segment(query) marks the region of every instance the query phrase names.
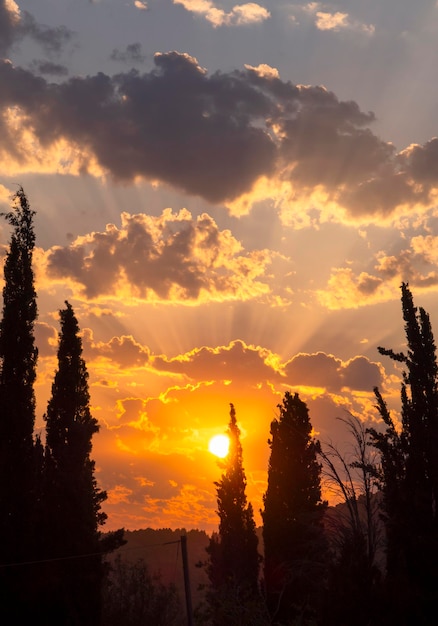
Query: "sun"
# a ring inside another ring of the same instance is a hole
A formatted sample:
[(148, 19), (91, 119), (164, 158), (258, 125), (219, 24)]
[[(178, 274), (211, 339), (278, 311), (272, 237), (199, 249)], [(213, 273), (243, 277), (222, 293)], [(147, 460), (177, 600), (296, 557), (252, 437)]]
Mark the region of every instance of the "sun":
[(214, 436), (210, 439), (208, 448), (211, 453), (220, 458), (224, 458), (228, 454), (230, 441), (228, 436), (224, 434), (220, 434)]

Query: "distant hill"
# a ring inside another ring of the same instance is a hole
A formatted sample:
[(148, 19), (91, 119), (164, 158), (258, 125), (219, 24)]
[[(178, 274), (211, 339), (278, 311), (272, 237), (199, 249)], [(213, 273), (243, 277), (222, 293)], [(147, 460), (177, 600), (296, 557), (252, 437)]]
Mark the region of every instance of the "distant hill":
[[(203, 567), (196, 567), (201, 562), (205, 562), (207, 558), (206, 548), (209, 542), (210, 536), (204, 530), (191, 530), (186, 532), (185, 529), (147, 529), (132, 531), (125, 531), (126, 544), (113, 553), (109, 558), (114, 559), (116, 555), (121, 555), (123, 559), (134, 562), (140, 559), (144, 560), (151, 574), (159, 574), (164, 585), (174, 584), (179, 592), (182, 606), (185, 606), (185, 597), (183, 567), (181, 549), (181, 536), (186, 533), (190, 583), (193, 609), (200, 604), (203, 596), (200, 586), (206, 584), (208, 580)], [(327, 513), (328, 532), (338, 524), (342, 525), (348, 522), (348, 513), (346, 504), (342, 503), (333, 507), (329, 507)], [(377, 560), (380, 567), (384, 567), (383, 537), (384, 531), (380, 521), (379, 527), (381, 542), (378, 549)], [(259, 552), (263, 555), (262, 527), (258, 527), (256, 532), (259, 539)], [(372, 497), (378, 502), (381, 497), (381, 493)], [(364, 498), (359, 498), (359, 504), (362, 508)]]

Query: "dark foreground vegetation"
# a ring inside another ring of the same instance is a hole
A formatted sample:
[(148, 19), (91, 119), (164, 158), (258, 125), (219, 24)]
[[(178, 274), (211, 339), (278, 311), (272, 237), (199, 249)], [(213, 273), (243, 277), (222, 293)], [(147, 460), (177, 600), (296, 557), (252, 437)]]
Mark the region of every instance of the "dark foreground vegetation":
[[(114, 626), (202, 624), (210, 626), (428, 626), (436, 623), (438, 592), (438, 368), (435, 343), (428, 314), (415, 306), (407, 283), (400, 288), (407, 347), (405, 354), (380, 347), (380, 352), (402, 365), (401, 424), (395, 422), (379, 389), (374, 390), (381, 428), (366, 428), (359, 416), (341, 417), (351, 437), (351, 448), (348, 458), (332, 443), (321, 444), (314, 438), (308, 408), (298, 395), (286, 392), (270, 429), (268, 483), (263, 503), (261, 536), (256, 529), (252, 505), (247, 500), (240, 433), (234, 408), (231, 404), (228, 429), (230, 452), (220, 464), (222, 475), (216, 484), (219, 530), (207, 539), (199, 564), (205, 580), (197, 585), (194, 612), (186, 612), (176, 585), (152, 568), (148, 559), (131, 558), (123, 550), (124, 532), (102, 533), (106, 517), (101, 507), (107, 496), (97, 485), (91, 452), (93, 436), (99, 427), (90, 412), (87, 368), (83, 358), (78, 322), (68, 301), (60, 312), (58, 363), (47, 408), (45, 440), (34, 434), (37, 350), (34, 340), (34, 324), (38, 314), (31, 257), (35, 242), (33, 215), (23, 190), (18, 190), (12, 211), (3, 216), (13, 229), (4, 267), (3, 309), (0, 334), (0, 624), (40, 624), (48, 626)], [(334, 488), (343, 501), (334, 511), (322, 498), (322, 483)]]

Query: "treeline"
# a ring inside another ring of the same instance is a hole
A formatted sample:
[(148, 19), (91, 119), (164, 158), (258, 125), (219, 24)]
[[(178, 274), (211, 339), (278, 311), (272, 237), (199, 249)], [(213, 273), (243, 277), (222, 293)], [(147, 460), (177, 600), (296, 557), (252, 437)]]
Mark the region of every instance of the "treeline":
[[(298, 395), (286, 392), (270, 431), (268, 481), (262, 509), (264, 556), (260, 557), (252, 507), (245, 495), (246, 484), (239, 430), (233, 404), (231, 408), (228, 434), (231, 442), (229, 455), (222, 463), (223, 474), (216, 484), (219, 521), (219, 530), (210, 540), (205, 565), (209, 580), (204, 603), (198, 611), (198, 623), (214, 626), (266, 626), (430, 626), (437, 623), (438, 577), (438, 368), (435, 343), (428, 313), (415, 307), (408, 285), (402, 283), (402, 307), (407, 346), (406, 354), (379, 347), (379, 352), (404, 365), (401, 389), (401, 425), (395, 422), (379, 389), (375, 387), (376, 411), (382, 421), (383, 429), (367, 428), (358, 416), (349, 415), (342, 419), (351, 437), (349, 453), (343, 453), (332, 442), (323, 446), (313, 437), (308, 408)], [(322, 498), (322, 484), (335, 489), (342, 499), (344, 515), (335, 515)]]
[(37, 318), (37, 307), (32, 260), (35, 241), (33, 214), (23, 189), (18, 189), (12, 211), (2, 215), (13, 229), (4, 266), (3, 311), (0, 327), (0, 619), (2, 624), (15, 625), (28, 624), (94, 626), (100, 623), (102, 582), (104, 577), (103, 555), (121, 545), (124, 531), (102, 535), (100, 529), (107, 517), (100, 507), (107, 494), (98, 488), (94, 473), (94, 462), (91, 458), (92, 437), (98, 430), (97, 422), (90, 413), (87, 369), (84, 361), (78, 323), (71, 306), (67, 301), (60, 313), (61, 330), (59, 334), (58, 363), (46, 412), (46, 435), (44, 444), (34, 433), (35, 409), (34, 386), (38, 353), (34, 339), (34, 325)]

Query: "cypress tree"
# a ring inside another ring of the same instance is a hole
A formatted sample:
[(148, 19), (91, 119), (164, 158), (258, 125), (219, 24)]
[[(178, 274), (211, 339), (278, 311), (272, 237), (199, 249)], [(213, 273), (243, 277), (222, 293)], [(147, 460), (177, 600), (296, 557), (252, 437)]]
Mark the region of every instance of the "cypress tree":
[(106, 498), (106, 493), (98, 488), (94, 474), (95, 464), (90, 457), (92, 449), (92, 437), (99, 429), (97, 421), (91, 414), (89, 404), (88, 373), (82, 354), (82, 343), (79, 334), (79, 326), (71, 305), (66, 301), (66, 308), (60, 311), (61, 330), (59, 335), (58, 366), (52, 387), (52, 394), (47, 407), (44, 481), (44, 492), (46, 516), (44, 522), (45, 553), (52, 560), (47, 569), (47, 586), (48, 602), (44, 605), (46, 624), (97, 625), (100, 618), (100, 602), (101, 584), (103, 575), (99, 527), (105, 522), (106, 516), (101, 510), (101, 504)]
[(316, 596), (320, 593), (324, 578), (324, 563), (326, 546), (323, 531), (322, 520), (327, 504), (321, 500), (321, 466), (318, 462), (317, 455), (320, 449), (319, 443), (312, 438), (312, 428), (306, 404), (296, 395), (286, 392), (282, 404), (278, 406), (281, 415), (271, 423), (271, 438), (268, 442), (271, 450), (268, 471), (268, 486), (264, 496), (263, 533), (265, 555), (264, 568), (264, 581), (268, 606), (274, 623), (289, 623), (294, 619), (301, 619), (303, 623), (313, 619), (316, 605)]
[(438, 369), (435, 344), (429, 317), (425, 310), (414, 306), (412, 294), (407, 283), (403, 283), (401, 300), (407, 345), (407, 353), (397, 353), (379, 346), (379, 352), (405, 365), (401, 387), (401, 428), (397, 428), (378, 389), (375, 389), (378, 410), (386, 426), (385, 432), (370, 431), (376, 448), (380, 451), (382, 469), (380, 477), (384, 500), (386, 533), (387, 537), (387, 574), (388, 592), (392, 595), (394, 623), (402, 624), (428, 624), (427, 614), (436, 605), (438, 582), (438, 467), (437, 451), (438, 439)]
[[(0, 324), (0, 532), (2, 539), (0, 547), (0, 582), (3, 600), (1, 608), (5, 615), (24, 615), (26, 602), (30, 596), (29, 584), (31, 580), (28, 567), (18, 565), (34, 558), (33, 541), (36, 464), (33, 435), (35, 416), (34, 384), (36, 376), (37, 350), (34, 344), (34, 324), (37, 317), (37, 309), (32, 262), (35, 239), (33, 219), (35, 213), (31, 210), (25, 192), (20, 188), (14, 198), (14, 205), (11, 211), (2, 215), (13, 229), (4, 266), (3, 315)], [(16, 568), (7, 568), (3, 565), (12, 563), (17, 564)]]
[(246, 501), (246, 478), (243, 466), (240, 438), (240, 430), (237, 424), (234, 406), (230, 404), (230, 419), (227, 433), (230, 441), (229, 452), (225, 460), (219, 463), (224, 470), (220, 480), (216, 482), (219, 523), (219, 533), (213, 535), (207, 550), (209, 557), (207, 568), (210, 585), (207, 595), (212, 623), (222, 626), (226, 623), (230, 626), (246, 623), (255, 623), (256, 615), (260, 609), (259, 604), (259, 591), (258, 578), (260, 557), (258, 553), (258, 543), (252, 505)]

